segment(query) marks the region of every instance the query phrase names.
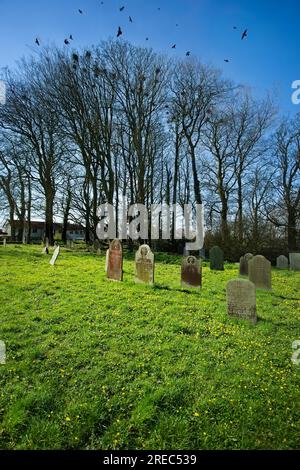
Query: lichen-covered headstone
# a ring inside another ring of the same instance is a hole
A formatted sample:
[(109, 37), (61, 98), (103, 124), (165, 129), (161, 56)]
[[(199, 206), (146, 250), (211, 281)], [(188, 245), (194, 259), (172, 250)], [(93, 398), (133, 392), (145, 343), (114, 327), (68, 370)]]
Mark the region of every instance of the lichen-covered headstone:
[(248, 276), (248, 264), (249, 260), (253, 258), (253, 254), (249, 253), (246, 253), (245, 255), (240, 258), (239, 270), (239, 274), (242, 276)]
[(228, 315), (233, 317), (250, 320), (255, 324), (257, 320), (256, 311), (256, 292), (255, 285), (248, 280), (244, 279), (232, 279), (227, 284), (227, 299)]
[(210, 262), (210, 269), (213, 270), (224, 270), (224, 254), (221, 248), (217, 246), (215, 246), (211, 248), (209, 252)]
[(248, 264), (249, 268), (249, 280), (254, 283), (257, 289), (272, 290), (271, 273), (271, 263), (264, 256), (260, 255), (256, 255), (250, 260)]
[(6, 365), (6, 346), (4, 342), (5, 341), (0, 340), (0, 364), (4, 365), (5, 363)]
[(55, 249), (52, 257), (50, 261), (50, 265), (55, 265), (55, 264), (60, 252), (60, 247), (58, 244)]
[(202, 279), (201, 261), (199, 261), (196, 257), (192, 256), (188, 256), (183, 258), (181, 268), (181, 286), (183, 287), (200, 288)]
[(122, 281), (123, 277), (123, 264), (122, 247), (121, 243), (117, 238), (111, 242), (108, 252), (107, 269), (107, 277), (112, 280), (118, 281)]
[(276, 262), (276, 267), (279, 269), (287, 269), (289, 265), (289, 262), (287, 257), (283, 255), (281, 255), (277, 257)]
[(290, 266), (290, 270), (294, 270), (296, 271), (300, 270), (300, 253), (289, 253)]
[(135, 256), (135, 281), (140, 283), (144, 283), (152, 285), (154, 282), (154, 255), (148, 245), (145, 244), (140, 246)]

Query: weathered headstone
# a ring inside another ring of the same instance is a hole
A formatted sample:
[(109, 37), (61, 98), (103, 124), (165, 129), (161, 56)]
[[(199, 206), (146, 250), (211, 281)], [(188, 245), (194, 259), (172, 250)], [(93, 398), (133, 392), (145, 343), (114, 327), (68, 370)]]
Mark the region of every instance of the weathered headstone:
[(42, 254), (47, 254), (48, 256), (49, 253), (49, 249), (46, 247), (44, 247), (42, 251)]
[(211, 248), (209, 252), (210, 262), (210, 269), (213, 270), (224, 270), (224, 254), (221, 248), (217, 246), (215, 246)]
[(289, 253), (290, 266), (290, 270), (294, 270), (296, 271), (300, 270), (300, 253)]
[(108, 270), (108, 265), (109, 253), (109, 249), (107, 249), (106, 252), (105, 268), (105, 270), (106, 274)]
[(6, 346), (4, 342), (5, 341), (0, 340), (0, 364), (2, 365), (6, 364)]
[(98, 255), (98, 253), (100, 249), (100, 243), (98, 239), (98, 238), (94, 240), (93, 245), (94, 250)]
[(239, 273), (242, 276), (248, 276), (248, 264), (249, 260), (253, 258), (253, 254), (249, 253), (246, 253), (245, 255), (240, 258)]
[(200, 288), (201, 286), (202, 277), (201, 260), (199, 261), (196, 257), (192, 256), (188, 256), (183, 258), (181, 268), (181, 286), (184, 287)]
[(114, 280), (118, 281), (122, 281), (123, 277), (123, 265), (122, 248), (121, 243), (117, 238), (110, 243), (110, 247), (108, 251), (107, 275), (108, 278)]
[(251, 320), (254, 324), (257, 320), (256, 311), (256, 292), (255, 285), (248, 280), (244, 279), (232, 279), (227, 284), (227, 297), (228, 315), (234, 317)]
[(249, 268), (249, 280), (254, 283), (255, 287), (259, 289), (270, 290), (272, 289), (271, 276), (271, 263), (264, 256), (260, 255), (256, 255), (250, 260), (248, 264)]
[(154, 255), (148, 245), (145, 244), (140, 246), (135, 256), (135, 281), (140, 283), (153, 284), (154, 282)]
[(50, 263), (52, 266), (56, 264), (55, 263), (59, 255), (60, 251), (60, 246), (58, 245), (55, 249), (52, 257), (50, 261)]
[(6, 247), (7, 242), (5, 237), (3, 240), (3, 246)]
[(287, 269), (289, 265), (289, 262), (287, 257), (283, 255), (281, 255), (277, 257), (276, 262), (276, 267), (279, 269)]

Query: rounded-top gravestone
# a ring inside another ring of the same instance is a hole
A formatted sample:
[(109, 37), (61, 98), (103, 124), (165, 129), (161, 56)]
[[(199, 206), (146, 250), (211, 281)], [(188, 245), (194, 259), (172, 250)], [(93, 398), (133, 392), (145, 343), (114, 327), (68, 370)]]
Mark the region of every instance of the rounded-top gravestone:
[(249, 280), (255, 285), (257, 289), (272, 290), (271, 273), (271, 263), (264, 256), (260, 255), (256, 255), (250, 260), (248, 264), (249, 268)]
[(122, 281), (123, 277), (123, 264), (122, 247), (121, 243), (117, 238), (110, 243), (110, 245), (107, 256), (107, 270), (106, 270), (108, 278), (117, 281)]
[(221, 248), (217, 246), (215, 246), (211, 248), (209, 252), (210, 262), (210, 269), (213, 270), (224, 270), (224, 254)]
[(240, 258), (239, 270), (239, 274), (242, 276), (248, 276), (248, 266), (249, 260), (253, 258), (253, 254), (251, 253), (246, 253), (245, 255)]
[(201, 288), (202, 275), (201, 262), (196, 257), (192, 256), (188, 256), (183, 258), (182, 262), (181, 271), (181, 287)]
[(287, 257), (283, 255), (281, 255), (277, 257), (276, 262), (276, 267), (279, 269), (287, 269), (289, 265), (289, 262)]
[(154, 284), (154, 255), (148, 245), (145, 244), (140, 246), (135, 256), (135, 281), (139, 283)]

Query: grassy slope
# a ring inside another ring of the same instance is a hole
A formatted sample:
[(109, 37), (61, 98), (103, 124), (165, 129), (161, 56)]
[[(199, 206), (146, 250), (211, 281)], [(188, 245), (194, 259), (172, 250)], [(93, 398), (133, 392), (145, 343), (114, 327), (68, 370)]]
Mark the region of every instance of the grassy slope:
[(58, 449), (62, 448), (115, 449), (279, 449), (300, 448), (300, 410), (299, 401), (300, 367), (291, 363), (292, 341), (300, 338), (300, 274), (273, 270), (273, 292), (257, 292), (258, 322), (256, 326), (245, 322), (227, 318), (225, 288), (227, 280), (237, 276), (237, 265), (226, 265), (226, 272), (211, 272), (207, 266), (203, 271), (203, 288), (200, 293), (180, 290), (180, 258), (157, 255), (155, 288), (133, 284), (133, 260), (124, 261), (124, 283), (116, 283), (106, 280), (104, 270), (105, 258), (84, 252), (72, 252), (63, 249), (55, 267), (49, 266), (49, 257), (41, 255), (41, 247), (0, 247), (0, 338), (7, 344), (7, 364), (0, 366), (0, 449)]

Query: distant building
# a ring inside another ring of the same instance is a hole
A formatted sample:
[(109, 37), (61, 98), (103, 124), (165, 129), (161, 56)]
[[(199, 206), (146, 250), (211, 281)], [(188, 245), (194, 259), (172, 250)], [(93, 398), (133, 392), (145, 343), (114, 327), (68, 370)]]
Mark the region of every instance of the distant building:
[[(69, 223), (67, 227), (67, 239), (75, 241), (81, 241), (85, 239), (85, 230), (82, 225)], [(31, 220), (31, 241), (39, 241), (43, 240), (45, 233), (45, 223), (40, 220)], [(63, 224), (59, 223), (54, 223), (54, 238), (58, 240), (62, 238)], [(11, 235), (11, 226), (9, 221), (5, 224), (4, 229), (8, 237), (12, 236)], [(19, 220), (15, 220), (14, 222), (16, 233), (22, 229), (22, 225)]]

